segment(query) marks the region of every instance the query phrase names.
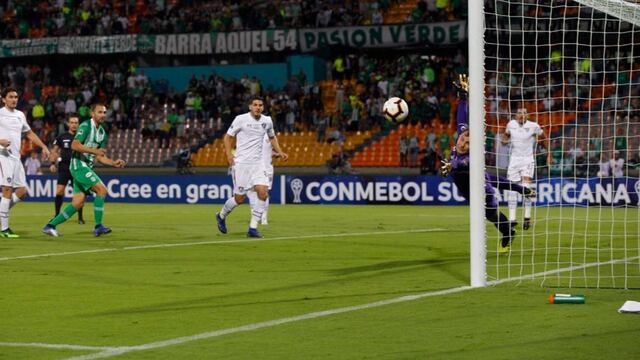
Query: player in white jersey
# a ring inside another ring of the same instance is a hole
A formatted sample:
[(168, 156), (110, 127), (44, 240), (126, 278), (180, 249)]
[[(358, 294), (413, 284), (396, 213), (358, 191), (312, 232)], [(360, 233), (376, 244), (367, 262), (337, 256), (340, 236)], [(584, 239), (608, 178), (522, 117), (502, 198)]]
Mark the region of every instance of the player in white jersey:
[[(271, 190), (273, 182), (274, 173), (274, 169), (272, 161), (273, 155), (273, 148), (269, 138), (266, 134), (262, 143), (263, 146), (262, 151), (262, 159), (267, 175), (269, 181), (268, 190)], [(260, 223), (263, 225), (268, 225), (268, 218), (267, 214), (269, 205), (269, 197), (266, 201), (266, 206), (262, 214)], [(249, 191), (247, 194), (252, 209), (255, 203), (256, 204), (258, 198), (256, 191)]]
[[(234, 179), (234, 195), (226, 201), (220, 212), (216, 214), (218, 229), (223, 233), (227, 233), (227, 229), (225, 219), (232, 210), (244, 201), (248, 191), (255, 190), (258, 198), (252, 209), (252, 214), (247, 236), (252, 237), (263, 237), (256, 229), (266, 207), (266, 203), (270, 183), (268, 174), (263, 161), (263, 142), (266, 135), (273, 148), (273, 154), (286, 160), (289, 156), (281, 150), (273, 128), (273, 123), (270, 117), (263, 115), (264, 107), (263, 100), (258, 97), (252, 97), (249, 104), (249, 112), (236, 116), (224, 137), (224, 144), (229, 164), (232, 168), (232, 175)], [(233, 137), (236, 141), (235, 156), (232, 151)]]
[(23, 132), (28, 139), (41, 148), (44, 156), (49, 157), (50, 153), (47, 147), (31, 129), (23, 112), (16, 109), (18, 101), (18, 93), (16, 89), (10, 88), (4, 88), (0, 94), (4, 103), (4, 107), (0, 108), (0, 185), (2, 189), (2, 197), (0, 201), (0, 237), (16, 238), (20, 237), (9, 228), (9, 211), (12, 206), (26, 196), (26, 181), (24, 168), (20, 160), (21, 138)]
[[(529, 188), (534, 175), (535, 165), (535, 159), (534, 150), (536, 142), (541, 141), (547, 149), (547, 162), (551, 165), (551, 154), (549, 144), (549, 138), (545, 137), (544, 133), (539, 124), (528, 120), (528, 114), (526, 108), (519, 108), (516, 115), (516, 119), (512, 119), (508, 124), (501, 141), (504, 145), (511, 143), (509, 163), (507, 177), (511, 182), (520, 182), (522, 186)], [(517, 197), (517, 192), (510, 191), (508, 196), (509, 218), (509, 222), (516, 223)], [(529, 229), (531, 221), (531, 206), (532, 202), (531, 198), (523, 197), (524, 211), (524, 215), (523, 230)]]

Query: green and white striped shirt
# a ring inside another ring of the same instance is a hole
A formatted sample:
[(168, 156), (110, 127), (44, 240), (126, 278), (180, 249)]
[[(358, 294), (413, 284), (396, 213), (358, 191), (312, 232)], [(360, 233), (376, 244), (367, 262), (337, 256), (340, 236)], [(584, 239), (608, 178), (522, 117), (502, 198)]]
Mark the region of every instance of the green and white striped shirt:
[[(85, 146), (91, 148), (106, 148), (108, 136), (102, 125), (96, 127), (95, 120), (91, 119), (84, 122), (79, 126), (74, 139), (80, 141)], [(72, 153), (71, 170), (77, 170), (81, 168), (91, 168), (93, 167), (96, 155), (89, 153), (84, 153), (73, 151)]]

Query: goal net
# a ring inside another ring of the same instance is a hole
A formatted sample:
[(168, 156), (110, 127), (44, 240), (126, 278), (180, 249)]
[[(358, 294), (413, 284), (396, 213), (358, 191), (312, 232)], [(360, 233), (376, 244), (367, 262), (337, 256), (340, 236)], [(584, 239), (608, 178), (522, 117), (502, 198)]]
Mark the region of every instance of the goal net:
[[(486, 271), (489, 284), (518, 280), (550, 287), (629, 288), (640, 289), (640, 183), (638, 175), (640, 123), (640, 2), (619, 0), (579, 0), (575, 1), (529, 0), (488, 0), (484, 2), (485, 160), (486, 171), (519, 182), (531, 177), (531, 187), (537, 190), (537, 196), (531, 200), (529, 213), (527, 201), (519, 193), (499, 192), (499, 210), (512, 221), (516, 232), (507, 251), (501, 247), (501, 234), (488, 222), (486, 230)], [(529, 171), (521, 149), (529, 144), (535, 149), (530, 159), (534, 167)], [(532, 123), (537, 123), (544, 134), (528, 143), (527, 132), (537, 132)], [(510, 135), (508, 139), (503, 136), (511, 120)]]

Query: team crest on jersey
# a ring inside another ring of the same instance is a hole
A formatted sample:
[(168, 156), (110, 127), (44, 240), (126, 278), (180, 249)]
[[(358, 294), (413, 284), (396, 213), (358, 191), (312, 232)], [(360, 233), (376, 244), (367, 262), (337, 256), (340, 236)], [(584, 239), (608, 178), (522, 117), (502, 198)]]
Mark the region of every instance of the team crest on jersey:
[(12, 183), (12, 178), (11, 177), (7, 177), (6, 179), (7, 183), (10, 183), (8, 184)]
[(106, 133), (102, 132), (98, 131), (96, 135), (96, 140), (99, 144), (100, 143), (104, 140), (105, 134)]
[(261, 124), (263, 129), (266, 129), (267, 124), (263, 123), (264, 124)]

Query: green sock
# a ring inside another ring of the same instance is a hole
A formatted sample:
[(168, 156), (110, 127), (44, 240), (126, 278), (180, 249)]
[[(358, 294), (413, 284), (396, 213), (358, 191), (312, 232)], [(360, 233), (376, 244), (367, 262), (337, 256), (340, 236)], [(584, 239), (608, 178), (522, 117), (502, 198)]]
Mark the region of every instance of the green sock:
[(77, 210), (70, 204), (69, 204), (54, 218), (49, 222), (51, 225), (56, 226), (64, 222), (69, 219), (72, 215), (76, 213)]
[(102, 221), (104, 209), (104, 205), (105, 199), (104, 197), (96, 196), (94, 200), (94, 212), (95, 224), (96, 226), (102, 224)]

